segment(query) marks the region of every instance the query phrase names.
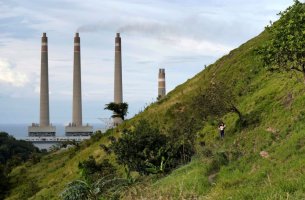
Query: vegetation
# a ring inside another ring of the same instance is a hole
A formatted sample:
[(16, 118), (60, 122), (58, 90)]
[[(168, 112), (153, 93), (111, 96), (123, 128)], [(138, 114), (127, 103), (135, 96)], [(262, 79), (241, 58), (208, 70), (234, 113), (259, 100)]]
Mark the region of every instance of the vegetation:
[(196, 107), (196, 111), (201, 117), (206, 119), (209, 117), (221, 117), (230, 112), (235, 112), (241, 118), (242, 118), (242, 114), (239, 110), (236, 105), (236, 96), (231, 88), (223, 82), (212, 79), (208, 89), (207, 89), (203, 91), (199, 91), (197, 96), (194, 99), (192, 103), (193, 103), (193, 107)]
[(143, 175), (161, 173), (167, 172), (174, 168), (179, 164), (183, 164), (182, 158), (185, 158), (183, 153), (192, 151), (187, 148), (192, 148), (192, 146), (187, 146), (177, 142), (177, 139), (171, 140), (172, 139), (164, 134), (161, 134), (159, 130), (144, 120), (141, 120), (132, 131), (130, 130), (125, 130), (121, 138), (111, 144), (111, 148), (115, 154), (117, 158), (118, 163), (122, 164), (132, 171), (135, 171)]
[(116, 170), (114, 166), (107, 160), (103, 160), (102, 163), (98, 164), (93, 157), (90, 156), (89, 159), (83, 162), (79, 163), (79, 167), (81, 170), (81, 175), (82, 179), (73, 181), (68, 184), (66, 189), (60, 195), (63, 200), (88, 200), (109, 199), (115, 199), (117, 196), (121, 188), (128, 184), (128, 180), (121, 178), (117, 178)]
[(118, 103), (112, 102), (108, 104), (107, 103), (104, 109), (107, 110), (113, 111), (115, 113), (112, 116), (112, 118), (119, 117), (124, 120), (124, 119), (128, 112), (128, 104), (124, 102), (125, 103)]
[(17, 140), (12, 136), (5, 132), (0, 132), (0, 187), (0, 199), (4, 198), (9, 189), (9, 178), (7, 177), (13, 167), (15, 167), (27, 160), (31, 159), (32, 162), (36, 162), (40, 159), (38, 154), (39, 150), (30, 143), (29, 142)]
[(303, 74), (305, 84), (305, 51), (304, 47), (305, 43), (305, 3), (295, 0), (295, 4), (284, 11), (279, 13), (282, 18), (278, 21), (265, 28), (271, 35), (272, 39), (266, 43), (259, 51), (262, 56), (265, 66), (272, 70), (281, 71), (292, 71)]

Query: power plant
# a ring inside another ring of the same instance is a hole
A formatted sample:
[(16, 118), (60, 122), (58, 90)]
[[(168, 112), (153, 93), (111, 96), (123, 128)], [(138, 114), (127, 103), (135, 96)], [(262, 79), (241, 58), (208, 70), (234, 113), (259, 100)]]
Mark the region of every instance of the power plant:
[(159, 99), (163, 98), (166, 94), (166, 89), (165, 74), (165, 69), (159, 69), (158, 80), (158, 99)]
[(52, 126), (52, 124), (50, 124), (49, 115), (49, 91), (48, 70), (48, 39), (45, 32), (43, 34), (41, 42), (41, 69), (40, 90), (40, 122), (39, 124), (35, 123), (32, 123), (32, 125), (28, 127), (28, 136), (32, 137), (39, 136), (37, 137), (46, 136), (55, 136), (56, 131), (56, 127)]
[[(115, 61), (114, 68), (115, 66), (114, 75), (114, 103), (122, 103), (123, 101), (123, 97), (122, 78), (122, 65), (121, 46), (121, 40), (120, 33), (117, 33), (115, 39)], [(122, 123), (123, 121), (124, 120), (119, 117), (115, 117), (114, 119), (113, 117), (113, 122), (114, 126), (115, 126)]]
[(76, 33), (74, 39), (74, 54), (73, 75), (73, 96), (72, 117), (72, 123), (69, 123), (69, 125), (65, 127), (65, 132), (66, 136), (87, 136), (92, 134), (93, 132), (93, 127), (88, 125), (84, 126), (82, 124), (82, 105), (81, 84), (81, 61), (80, 44), (80, 40), (79, 33)]
[[(40, 91), (40, 124), (32, 123), (32, 125), (28, 127), (28, 137), (45, 137), (53, 136), (53, 139), (42, 138), (41, 140), (63, 141), (69, 140), (69, 138), (83, 137), (83, 138), (91, 136), (93, 132), (93, 127), (88, 124), (83, 125), (82, 118), (82, 99), (81, 76), (81, 57), (80, 38), (79, 33), (76, 33), (74, 39), (74, 51), (73, 74), (73, 89), (72, 112), (72, 122), (65, 127), (65, 134), (66, 138), (55, 137), (56, 135), (56, 127), (50, 124), (49, 113), (49, 94), (48, 71), (48, 39), (45, 32), (44, 34), (43, 32), (41, 48), (41, 68)], [(118, 104), (123, 103), (122, 67), (122, 50), (120, 33), (116, 33), (115, 42), (114, 76), (114, 103)], [(159, 69), (158, 82), (158, 100), (166, 95), (165, 82), (165, 69)], [(123, 119), (120, 117), (113, 117), (113, 125), (116, 126), (122, 123)], [(35, 138), (31, 139), (39, 143), (40, 139)]]

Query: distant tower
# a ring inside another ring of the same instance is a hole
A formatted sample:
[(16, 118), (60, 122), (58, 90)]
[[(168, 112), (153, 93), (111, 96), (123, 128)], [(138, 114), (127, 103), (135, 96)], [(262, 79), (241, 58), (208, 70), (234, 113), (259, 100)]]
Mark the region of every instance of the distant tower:
[(56, 128), (51, 125), (50, 126), (49, 113), (49, 93), (48, 72), (48, 40), (46, 34), (47, 33), (43, 33), (42, 39), (41, 50), (41, 70), (40, 91), (40, 125), (33, 123), (31, 127), (30, 125), (28, 128), (29, 136), (55, 136)]
[(87, 136), (92, 134), (92, 126), (87, 125), (85, 126), (82, 125), (82, 108), (81, 87), (81, 63), (80, 44), (80, 40), (79, 33), (76, 33), (74, 39), (74, 56), (73, 83), (73, 96), (72, 117), (72, 123), (71, 123), (65, 128), (66, 136)]
[(159, 69), (158, 80), (158, 99), (159, 99), (163, 98), (166, 94), (166, 90), (165, 77), (165, 69)]
[[(123, 102), (122, 75), (122, 66), (121, 47), (121, 40), (120, 33), (118, 33), (116, 34), (115, 43), (115, 61), (114, 85), (114, 102), (117, 103), (121, 103)], [(117, 125), (123, 122), (123, 121), (121, 118), (117, 117), (113, 119), (114, 125)]]
[(81, 64), (80, 45), (80, 40), (79, 33), (76, 33), (75, 37), (74, 38), (74, 58), (73, 81), (73, 97), (72, 116), (72, 124), (75, 126), (82, 126), (82, 105), (81, 86)]

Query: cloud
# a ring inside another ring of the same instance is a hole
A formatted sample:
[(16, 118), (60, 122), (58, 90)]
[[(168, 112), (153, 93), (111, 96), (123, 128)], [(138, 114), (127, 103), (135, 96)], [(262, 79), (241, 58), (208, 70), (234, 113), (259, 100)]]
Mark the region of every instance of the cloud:
[[(247, 40), (258, 34), (268, 22), (276, 17), (276, 13), (291, 4), (293, 0), (249, 0), (246, 5), (240, 0), (233, 0), (229, 1), (217, 0), (200, 1), (196, 0), (181, 1), (159, 0), (150, 1), (130, 0), (126, 1), (120, 0), (105, 1), (95, 0), (84, 1), (80, 0), (61, 0), (43, 1), (39, 0), (23, 1), (14, 1), (0, 0), (0, 55), (7, 60), (0, 60), (0, 74), (1, 94), (2, 98), (11, 97), (21, 107), (31, 107), (30, 115), (21, 119), (18, 114), (11, 114), (11, 108), (15, 104), (7, 100), (9, 106), (5, 106), (1, 99), (0, 111), (7, 111), (11, 117), (12, 121), (28, 119), (32, 122), (34, 116), (38, 116), (36, 103), (39, 102), (40, 50), (41, 32), (47, 32), (49, 39), (49, 85), (51, 93), (50, 98), (51, 121), (61, 122), (70, 121), (72, 93), (73, 57), (73, 36), (76, 29), (81, 32), (82, 50), (82, 88), (84, 120), (91, 119), (104, 115), (102, 106), (113, 99), (114, 36), (116, 31), (122, 31), (124, 100), (130, 103), (130, 113), (132, 113), (157, 96), (157, 73), (159, 67), (166, 68), (167, 76), (167, 92), (200, 72), (205, 64), (213, 63), (217, 58)], [(7, 118), (0, 118), (0, 121), (7, 121)]]
[(23, 87), (29, 80), (26, 74), (19, 72), (14, 69), (12, 64), (4, 59), (1, 59), (0, 57), (0, 83), (4, 83), (9, 84), (16, 87)]

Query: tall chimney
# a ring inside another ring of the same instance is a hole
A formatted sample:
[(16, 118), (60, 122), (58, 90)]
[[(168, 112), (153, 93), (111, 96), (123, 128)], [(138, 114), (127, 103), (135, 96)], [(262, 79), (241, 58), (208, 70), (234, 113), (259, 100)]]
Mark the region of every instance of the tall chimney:
[(120, 33), (118, 33), (116, 34), (115, 43), (115, 66), (114, 85), (114, 102), (117, 103), (121, 103), (123, 102), (122, 89), (122, 67), (121, 48), (121, 40)]
[(47, 45), (48, 39), (45, 32), (44, 34), (43, 32), (41, 48), (41, 71), (40, 90), (40, 127), (45, 127), (49, 126), (49, 95), (48, 76), (48, 43)]
[(166, 95), (166, 91), (165, 76), (165, 69), (159, 69), (158, 82), (158, 97), (159, 99), (165, 96)]
[[(115, 42), (115, 64), (114, 83), (114, 102), (117, 103), (121, 103), (123, 102), (122, 83), (122, 66), (121, 47), (121, 40), (120, 33), (116, 33)], [(115, 117), (113, 120), (114, 125), (117, 125), (123, 122), (123, 120), (119, 117)]]
[(47, 137), (51, 136), (54, 137), (56, 133), (56, 127), (51, 124), (50, 125), (49, 114), (49, 92), (48, 71), (48, 39), (45, 32), (44, 34), (43, 32), (41, 47), (41, 70), (40, 91), (40, 120), (39, 124), (35, 123), (32, 123), (32, 125), (28, 127), (28, 136), (31, 137)]
[(72, 113), (73, 111), (72, 118), (72, 122), (73, 126), (82, 126), (82, 108), (81, 89), (81, 65), (80, 46), (80, 40), (79, 33), (76, 33), (74, 39), (74, 62), (73, 81), (73, 104)]

